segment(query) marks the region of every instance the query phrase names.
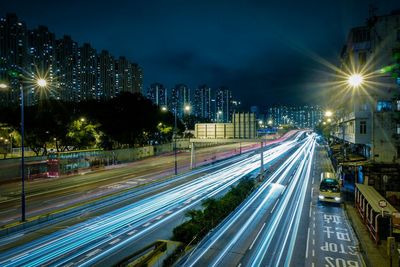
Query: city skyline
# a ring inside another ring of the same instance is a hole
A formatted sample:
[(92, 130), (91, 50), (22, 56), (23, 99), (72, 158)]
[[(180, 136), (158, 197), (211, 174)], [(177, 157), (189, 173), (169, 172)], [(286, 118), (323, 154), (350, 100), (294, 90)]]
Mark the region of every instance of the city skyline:
[[(46, 25), (59, 36), (67, 33), (80, 43), (90, 42), (97, 50), (105, 49), (116, 55), (124, 55), (129, 59), (139, 63), (145, 71), (144, 88), (157, 81), (169, 88), (181, 82), (193, 87), (204, 83), (214, 88), (221, 86), (228, 86), (246, 106), (278, 103), (287, 104), (301, 103), (308, 104), (317, 104), (326, 90), (318, 82), (325, 67), (313, 59), (313, 54), (335, 64), (339, 62), (340, 48), (346, 38), (347, 29), (355, 25), (361, 25), (369, 15), (369, 4), (375, 3), (378, 8), (377, 14), (388, 13), (392, 10), (398, 8), (397, 1), (386, 1), (384, 3), (359, 1), (340, 1), (332, 5), (317, 5), (315, 1), (296, 3), (287, 3), (294, 8), (283, 11), (279, 5), (266, 3), (213, 2), (191, 3), (166, 3), (156, 1), (153, 5), (137, 2), (122, 3), (118, 5), (82, 3), (78, 6), (72, 3), (52, 3), (44, 0), (33, 7), (23, 0), (0, 4), (3, 12), (15, 12), (31, 27)], [(296, 32), (299, 28), (307, 29), (301, 36)], [(35, 16), (39, 11), (46, 16)], [(315, 19), (324, 23), (312, 23)], [(202, 14), (206, 14), (207, 20), (204, 20)], [(283, 96), (290, 95), (290, 99)]]

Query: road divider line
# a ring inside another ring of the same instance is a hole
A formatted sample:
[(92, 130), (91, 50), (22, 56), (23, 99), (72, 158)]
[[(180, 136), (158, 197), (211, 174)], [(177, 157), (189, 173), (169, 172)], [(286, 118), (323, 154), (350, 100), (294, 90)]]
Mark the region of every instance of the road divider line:
[(266, 224), (265, 222), (257, 234), (255, 238), (249, 248), (250, 251), (253, 247), (257, 239), (262, 231)]
[(309, 246), (309, 242), (310, 228), (308, 227), (307, 241), (306, 246), (306, 258), (308, 258), (308, 252)]
[(270, 213), (272, 214), (274, 210), (280, 199), (278, 199), (274, 205)]

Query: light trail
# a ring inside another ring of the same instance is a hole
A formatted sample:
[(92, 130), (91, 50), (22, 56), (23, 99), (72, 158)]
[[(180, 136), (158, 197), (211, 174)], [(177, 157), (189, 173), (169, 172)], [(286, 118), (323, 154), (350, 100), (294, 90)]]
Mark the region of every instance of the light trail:
[[(257, 170), (260, 166), (260, 154), (249, 157), (213, 173), (204, 176), (195, 180), (113, 211), (68, 228), (67, 232), (63, 230), (56, 232), (24, 245), (0, 254), (0, 266), (36, 266), (45, 264), (58, 266), (79, 261), (80, 265), (91, 265), (127, 244), (165, 223), (171, 218), (194, 206), (198, 205), (205, 199), (221, 193), (237, 182), (244, 176)], [(284, 155), (287, 151), (298, 145), (300, 134), (298, 134), (294, 140), (285, 142), (264, 152), (264, 164), (270, 163)], [(99, 249), (118, 239), (122, 240), (104, 250)], [(82, 261), (81, 257), (86, 254), (92, 256)], [(156, 221), (157, 217), (163, 218)]]
[[(267, 195), (258, 206), (251, 214), (249, 218), (243, 223), (239, 229), (235, 229), (236, 234), (230, 237), (229, 242), (225, 244), (218, 254), (218, 256), (208, 263), (208, 266), (219, 266), (226, 255), (242, 236), (242, 235), (248, 231), (250, 226), (263, 209), (272, 205), (286, 187), (280, 184), (288, 177), (290, 171), (291, 171), (299, 161), (301, 166), (297, 168), (295, 177), (299, 177), (307, 158), (303, 158), (306, 151), (312, 147), (313, 142), (313, 138), (311, 136), (272, 174), (270, 178), (261, 185), (254, 194), (252, 194), (240, 208), (232, 215), (228, 221), (221, 227), (211, 236), (206, 244), (202, 244), (201, 251), (203, 252), (198, 252), (195, 256), (186, 260), (182, 265), (185, 266), (194, 266), (222, 237), (248, 210), (259, 197), (268, 191)], [(289, 189), (289, 193), (286, 193), (286, 196), (290, 195), (292, 191), (295, 183), (291, 183)], [(288, 196), (284, 199), (287, 203)], [(280, 205), (281, 209), (282, 211), (282, 205)], [(258, 251), (260, 249), (254, 249)]]
[[(260, 240), (262, 240), (254, 251), (258, 252), (251, 257), (251, 266), (261, 266), (265, 265), (264, 261), (266, 256), (269, 255), (268, 261), (274, 265), (279, 265), (284, 252), (287, 252), (287, 256), (285, 260), (285, 267), (290, 263), (299, 223), (306, 193), (314, 150), (315, 144), (314, 139), (312, 143), (307, 149), (305, 157), (301, 162), (301, 164), (296, 173), (293, 180), (284, 196), (284, 199), (279, 204), (266, 230)], [(286, 231), (278, 231), (278, 226), (281, 226)], [(273, 246), (275, 246), (272, 250), (272, 240), (274, 240)], [(289, 242), (289, 248), (285, 245)], [(276, 254), (271, 251), (275, 250)]]

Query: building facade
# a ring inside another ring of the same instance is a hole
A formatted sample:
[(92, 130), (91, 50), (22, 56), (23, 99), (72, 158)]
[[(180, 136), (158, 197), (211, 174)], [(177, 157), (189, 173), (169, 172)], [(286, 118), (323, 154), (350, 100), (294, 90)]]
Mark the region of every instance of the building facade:
[[(107, 51), (97, 52), (90, 44), (86, 43), (80, 46), (69, 36), (63, 36), (60, 40), (45, 26), (40, 26), (29, 31), (24, 22), (20, 21), (15, 14), (8, 14), (0, 20), (0, 79), (7, 84), (7, 89), (0, 91), (0, 106), (13, 106), (19, 103), (20, 93), (19, 85), (21, 79), (14, 73), (22, 73), (24, 77), (25, 104), (30, 105), (36, 104), (39, 99), (50, 98), (76, 102), (88, 100), (97, 100), (114, 98), (120, 92), (141, 93), (143, 83), (143, 72), (140, 66), (127, 60), (123, 57), (116, 59)], [(38, 90), (33, 80), (38, 77), (45, 78), (48, 82), (47, 88)]]
[(211, 119), (211, 88), (206, 85), (202, 85), (195, 89), (193, 101), (193, 114), (196, 116), (210, 121)]
[[(354, 28), (350, 30), (347, 41), (342, 51), (342, 64), (341, 69), (345, 72), (351, 68), (359, 72), (364, 69), (365, 82), (355, 89), (355, 87), (343, 92), (346, 101), (342, 101), (335, 106), (339, 107), (336, 112), (336, 122), (333, 134), (337, 139), (345, 142), (349, 149), (376, 163), (400, 163), (400, 82), (399, 78), (400, 72), (399, 66), (400, 62), (400, 11), (395, 11), (388, 15), (370, 17), (365, 26)], [(379, 69), (379, 74), (374, 70)]]
[[(177, 115), (180, 119), (181, 118), (186, 114), (191, 114), (192, 105), (191, 107), (190, 89), (187, 85), (183, 84), (177, 84), (172, 88), (171, 92), (171, 96), (169, 99), (169, 109), (171, 110), (176, 110)], [(189, 110), (185, 110), (185, 107), (189, 107)]]
[(167, 89), (160, 83), (155, 83), (151, 84), (147, 91), (147, 95), (146, 93), (147, 98), (151, 100), (153, 103), (161, 107), (167, 107), (168, 103), (167, 93)]
[(267, 121), (272, 121), (272, 125), (276, 127), (281, 125), (285, 125), (289, 124), (299, 128), (308, 128), (313, 129), (322, 120), (323, 116), (323, 112), (320, 106), (315, 105), (295, 106), (275, 105), (267, 108)]
[(226, 87), (221, 87), (217, 89), (216, 94), (216, 111), (215, 109), (216, 122), (231, 122), (233, 110), (232, 109), (232, 93), (230, 89)]

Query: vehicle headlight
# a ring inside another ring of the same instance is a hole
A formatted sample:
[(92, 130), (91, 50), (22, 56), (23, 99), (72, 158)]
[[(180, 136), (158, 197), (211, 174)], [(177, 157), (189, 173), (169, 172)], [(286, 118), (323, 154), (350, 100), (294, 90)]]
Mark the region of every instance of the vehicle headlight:
[(322, 199), (320, 200), (324, 199), (324, 196), (323, 195), (319, 195), (319, 199)]
[(335, 197), (335, 199), (334, 197), (335, 201), (340, 201), (342, 199), (339, 197)]

